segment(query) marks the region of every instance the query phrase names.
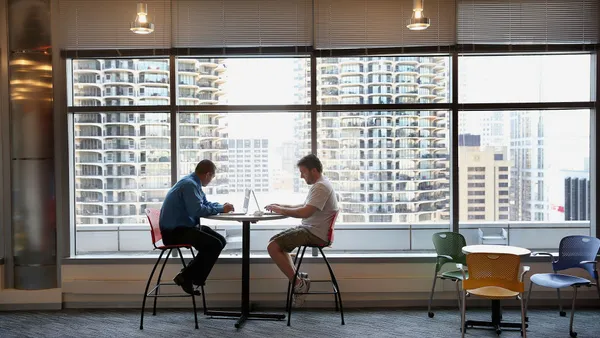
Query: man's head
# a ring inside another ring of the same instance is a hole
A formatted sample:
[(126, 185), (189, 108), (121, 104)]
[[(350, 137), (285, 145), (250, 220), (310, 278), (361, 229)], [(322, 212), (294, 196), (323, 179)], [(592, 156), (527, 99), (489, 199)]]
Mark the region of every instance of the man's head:
[(197, 164), (195, 169), (195, 173), (199, 178), (203, 186), (207, 186), (215, 176), (216, 168), (215, 164), (211, 161), (206, 159), (201, 161)]
[(314, 184), (321, 176), (322, 172), (322, 165), (320, 161), (317, 156), (311, 154), (305, 156), (298, 161), (297, 166), (298, 167), (302, 177), (308, 185)]

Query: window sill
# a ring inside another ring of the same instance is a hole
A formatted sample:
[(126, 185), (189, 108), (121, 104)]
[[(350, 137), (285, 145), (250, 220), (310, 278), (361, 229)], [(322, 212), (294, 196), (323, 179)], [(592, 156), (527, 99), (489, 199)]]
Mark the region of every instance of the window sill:
[[(352, 263), (367, 264), (392, 263), (435, 263), (436, 259), (436, 253), (344, 253), (334, 253), (326, 252), (328, 260), (332, 263), (348, 264)], [(117, 253), (115, 254), (96, 254), (80, 255), (62, 259), (62, 265), (101, 264), (154, 264), (159, 254), (129, 254)], [(218, 259), (217, 264), (241, 264), (242, 259), (241, 254), (222, 254)], [(251, 264), (269, 264), (272, 262), (270, 257), (265, 253), (256, 253), (251, 255), (250, 260)], [(543, 256), (521, 258), (523, 263), (550, 262), (548, 257)], [(308, 249), (304, 257), (304, 262), (320, 262), (323, 260), (319, 257), (313, 257)], [(179, 259), (170, 259), (167, 264), (180, 264)], [(184, 258), (190, 259), (192, 255), (184, 254)]]

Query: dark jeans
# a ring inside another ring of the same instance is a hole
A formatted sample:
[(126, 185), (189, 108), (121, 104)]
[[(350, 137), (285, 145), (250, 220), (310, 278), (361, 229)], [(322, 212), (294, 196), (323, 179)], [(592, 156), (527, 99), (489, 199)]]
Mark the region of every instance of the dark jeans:
[(209, 274), (226, 244), (226, 240), (223, 236), (206, 226), (198, 227), (178, 227), (171, 231), (162, 233), (164, 245), (190, 244), (198, 251), (195, 258), (187, 266), (182, 272), (184, 278), (192, 281), (196, 285), (204, 285)]

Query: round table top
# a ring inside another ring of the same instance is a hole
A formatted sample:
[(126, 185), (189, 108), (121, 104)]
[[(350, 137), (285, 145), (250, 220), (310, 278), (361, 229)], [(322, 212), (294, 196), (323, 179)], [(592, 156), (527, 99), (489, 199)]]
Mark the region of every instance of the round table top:
[(219, 214), (211, 216), (204, 217), (204, 218), (216, 220), (236, 221), (241, 222), (247, 221), (252, 222), (265, 221), (283, 219), (288, 217), (283, 215), (277, 214), (267, 213), (261, 216), (255, 216), (251, 213), (245, 215), (223, 214)]
[(462, 248), (462, 252), (466, 254), (475, 253), (505, 254), (512, 254), (520, 256), (529, 256), (531, 253), (531, 251), (527, 249), (513, 246), (491, 245), (469, 245)]

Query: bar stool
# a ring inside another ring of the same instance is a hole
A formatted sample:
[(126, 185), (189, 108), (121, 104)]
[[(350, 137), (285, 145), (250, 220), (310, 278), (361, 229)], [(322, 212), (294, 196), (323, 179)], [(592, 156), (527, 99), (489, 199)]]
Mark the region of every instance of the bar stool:
[[(290, 326), (292, 309), (292, 299), (294, 294), (333, 294), (335, 301), (335, 310), (340, 312), (341, 316), (341, 324), (345, 326), (342, 301), (340, 290), (336, 277), (322, 249), (331, 246), (333, 242), (334, 227), (339, 211), (334, 216), (330, 225), (328, 235), (328, 242), (323, 245), (308, 245), (299, 247), (294, 260), (294, 264), (296, 267), (296, 273), (292, 282), (288, 283), (286, 309), (288, 313), (288, 317), (287, 326)], [(333, 292), (318, 292), (296, 293), (291, 285), (295, 285), (300, 269), (305, 252), (307, 248), (317, 248), (319, 251), (327, 266), (330, 274), (330, 280), (311, 280), (311, 283), (315, 283), (324, 282), (332, 284)]]
[[(198, 329), (198, 323), (195, 296), (201, 294), (197, 291), (192, 295), (186, 294), (170, 294), (160, 295), (160, 287), (166, 285), (177, 285), (173, 282), (161, 283), (161, 278), (167, 262), (173, 250), (177, 250), (183, 267), (187, 267), (180, 249), (184, 248), (190, 250), (194, 259), (195, 257), (192, 246), (187, 244), (171, 245), (163, 245), (157, 246), (156, 243), (162, 240), (162, 236), (159, 225), (160, 210), (154, 209), (147, 209), (145, 210), (151, 229), (151, 237), (154, 250), (162, 250), (154, 266), (146, 284), (141, 311), (140, 330), (143, 330), (143, 324), (146, 299), (149, 297), (154, 298), (153, 311), (152, 315), (156, 315), (156, 310), (157, 298), (162, 297), (191, 297), (193, 306), (195, 323), (195, 328)], [(148, 290), (157, 267), (166, 251), (168, 252), (164, 260), (158, 276), (158, 279), (153, 289), (149, 291)], [(202, 285), (201, 290), (204, 312), (206, 315), (206, 304), (204, 296), (204, 289)]]

